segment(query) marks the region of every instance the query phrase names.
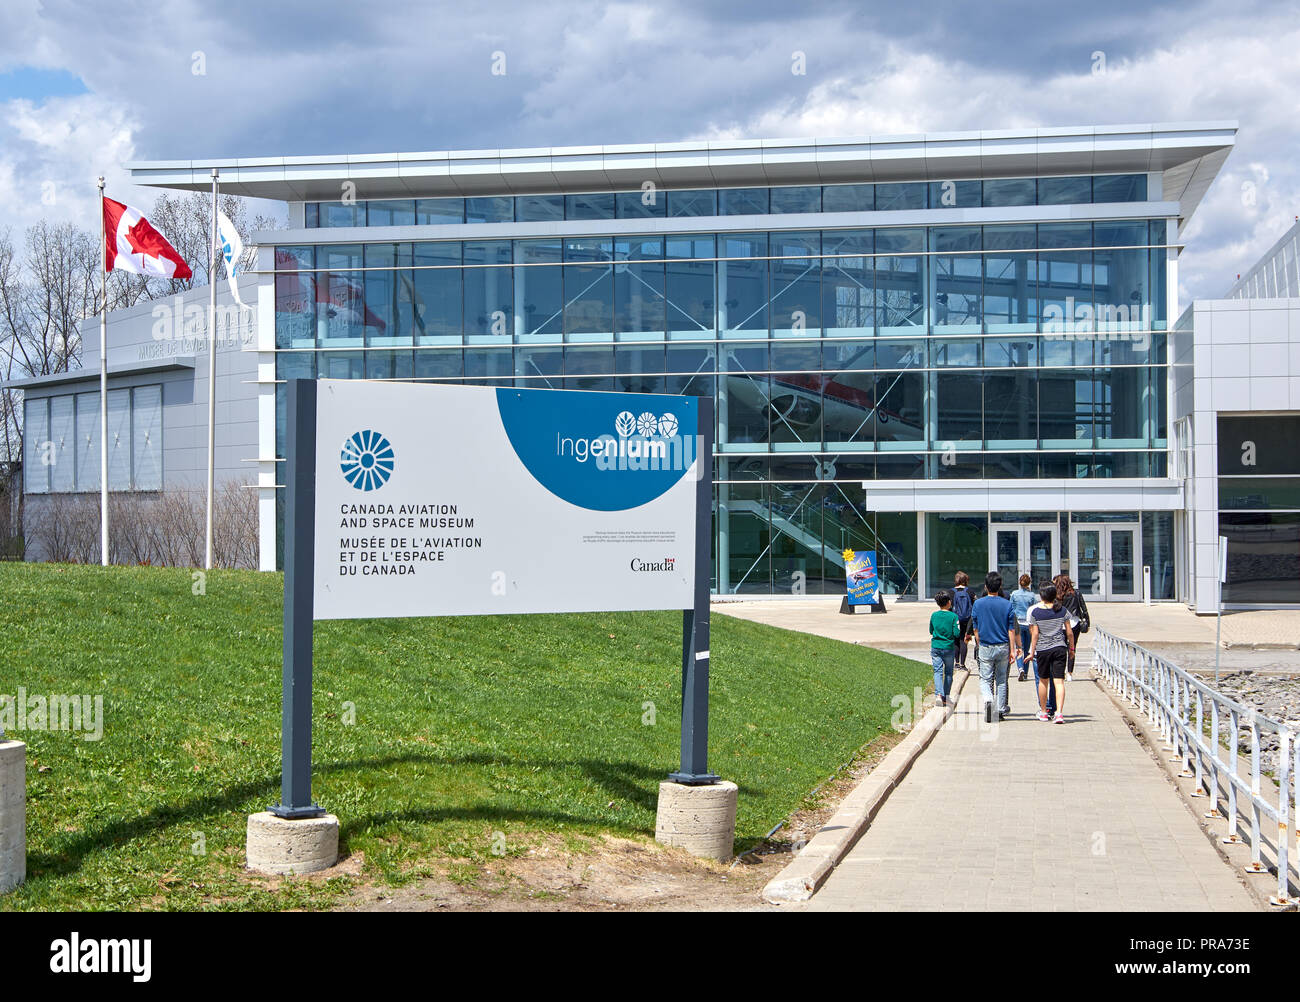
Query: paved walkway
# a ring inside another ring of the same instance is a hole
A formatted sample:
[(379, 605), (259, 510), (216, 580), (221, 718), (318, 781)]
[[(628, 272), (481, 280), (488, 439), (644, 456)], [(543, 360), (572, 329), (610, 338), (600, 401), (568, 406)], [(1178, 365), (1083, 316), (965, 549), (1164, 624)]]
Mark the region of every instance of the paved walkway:
[[(834, 597), (714, 602), (712, 611), (889, 650), (921, 650), (928, 647), (928, 619), (936, 607), (933, 602), (889, 602), (887, 614), (847, 616), (839, 613), (839, 600)], [(1135, 643), (1157, 649), (1166, 645), (1203, 646), (1213, 655), (1216, 629), (1215, 616), (1199, 616), (1178, 603), (1090, 603), (1089, 608), (1094, 624)], [(1223, 644), (1300, 644), (1300, 610), (1258, 610), (1225, 614), (1223, 621)], [(1092, 632), (1080, 637), (1080, 648), (1090, 650)], [(1300, 661), (1292, 654), (1289, 661)]]
[(1214, 911), (1255, 910), (1255, 901), (1200, 831), (1198, 823), (1085, 668), (1080, 668), (1077, 680), (1067, 683), (1065, 726), (1039, 722), (1033, 714), (1032, 683), (1011, 682), (1012, 715), (999, 725), (983, 725), (977, 675), (967, 680), (958, 709), (886, 802), (866, 833), (805, 908), (813, 910), (1066, 910), (1163, 910)]

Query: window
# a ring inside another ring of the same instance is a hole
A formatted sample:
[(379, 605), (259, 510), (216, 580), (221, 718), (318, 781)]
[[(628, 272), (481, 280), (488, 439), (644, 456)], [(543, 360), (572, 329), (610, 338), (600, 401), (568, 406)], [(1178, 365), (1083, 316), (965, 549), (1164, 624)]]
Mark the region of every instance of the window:
[(403, 200), (381, 200), (368, 202), (367, 211), (367, 226), (405, 226), (414, 225), (416, 218), (416, 205), (413, 199)]
[(667, 192), (667, 212), (669, 216), (714, 216), (718, 214), (718, 192), (707, 189), (703, 190), (683, 190)]
[(465, 200), (461, 198), (433, 198), (416, 200), (416, 224), (423, 225), (458, 224), (464, 222), (465, 214)]
[(513, 222), (515, 218), (515, 203), (513, 198), (502, 196), (465, 198), (465, 223), (486, 223)]
[(723, 189), (718, 192), (720, 210), (722, 215), (768, 214), (769, 210), (769, 188), (738, 188), (736, 189)]
[(1015, 178), (1011, 179), (992, 179), (983, 181), (982, 204), (986, 207), (1034, 205), (1036, 198), (1036, 184), (1034, 178)]
[(1086, 204), (1092, 202), (1092, 179), (1089, 175), (1080, 177), (1059, 177), (1039, 178), (1037, 184), (1037, 199), (1039, 205), (1064, 204)]
[(463, 244), (464, 265), (463, 273), (464, 289), (464, 330), (467, 337), (508, 337), (516, 330), (512, 303), (511, 246), (509, 241), (468, 241)]
[(614, 240), (614, 332), (617, 340), (661, 339), (665, 330), (665, 291), (664, 242), (662, 237), (636, 237), (628, 239), (622, 238)]
[(24, 441), (25, 492), (42, 494), (50, 492), (50, 402), (48, 398), (30, 398), (25, 401)]
[(723, 234), (719, 236), (719, 257), (726, 259), (718, 262), (719, 331), (724, 336), (752, 337), (756, 334), (766, 335), (768, 328), (768, 234)]
[(1145, 174), (1124, 174), (1122, 175), (1100, 175), (1093, 178), (1093, 203), (1103, 203), (1146, 201), (1147, 195), (1147, 178)]
[(820, 187), (789, 186), (772, 188), (770, 194), (770, 213), (814, 213), (822, 211), (822, 196)]
[(881, 211), (915, 209), (926, 209), (927, 189), (925, 182), (908, 182), (906, 183), (889, 183), (876, 185), (875, 196), (876, 210)]
[(575, 220), (615, 219), (615, 196), (611, 193), (591, 193), (587, 194), (565, 196), (565, 218)]
[(565, 197), (561, 195), (533, 195), (517, 197), (515, 205), (516, 221), (523, 222), (539, 222), (564, 220), (565, 216)]
[(823, 187), (822, 202), (823, 212), (873, 211), (875, 207), (874, 185), (868, 184), (834, 185)]
[(641, 191), (619, 193), (615, 194), (616, 218), (648, 218), (667, 216), (668, 194), (651, 186)]
[(575, 340), (611, 340), (613, 328), (613, 274), (611, 238), (572, 238), (565, 241), (564, 296), (563, 326), (567, 338)]
[(980, 207), (982, 198), (981, 183), (976, 180), (949, 180), (929, 183), (929, 207), (935, 209)]
[(76, 486), (81, 491), (97, 491), (100, 487), (99, 402), (99, 393), (78, 393), (75, 398), (76, 442)]
[(134, 387), (131, 392), (132, 436), (132, 489), (140, 491), (156, 491), (162, 489), (162, 458), (161, 454), (162, 416), (161, 385)]
[(49, 399), (49, 436), (48, 457), (50, 461), (50, 491), (55, 492), (68, 492), (75, 489), (75, 398), (71, 395), (60, 395)]
[[(25, 403), (24, 447), (25, 492), (37, 494), (97, 491), (100, 487), (99, 412), (98, 391), (28, 399)], [(162, 489), (162, 390), (159, 384), (109, 390), (107, 398), (109, 437), (109, 489), (116, 491), (154, 491)]]
[(563, 329), (563, 299), (561, 269), (553, 266), (562, 263), (562, 244), (558, 239), (516, 241), (514, 250), (515, 314), (523, 328), (516, 333), (529, 338), (559, 340)]
[(459, 343), (462, 331), (462, 305), (463, 299), (461, 258), (461, 244), (456, 242), (431, 242), (414, 244), (413, 298), (413, 326), (416, 345), (450, 344)]

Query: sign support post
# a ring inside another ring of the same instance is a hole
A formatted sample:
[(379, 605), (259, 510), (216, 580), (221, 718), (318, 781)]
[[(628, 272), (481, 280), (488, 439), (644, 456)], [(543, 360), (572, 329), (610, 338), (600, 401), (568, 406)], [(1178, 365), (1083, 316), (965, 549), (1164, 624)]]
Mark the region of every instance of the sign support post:
[(696, 460), (699, 473), (696, 484), (696, 510), (693, 607), (683, 612), (681, 747), (680, 769), (668, 776), (673, 782), (689, 785), (714, 784), (721, 778), (707, 769), (710, 611), (712, 502), (713, 400), (702, 397), (699, 401), (699, 425)]
[(311, 795), (312, 666), (314, 579), (317, 383), (309, 379), (294, 379), (287, 382), (285, 569), (284, 586), (282, 696), (282, 774), (280, 803), (261, 813), (250, 815), (247, 827), (246, 860), (251, 869), (274, 874), (315, 872), (335, 865), (338, 854), (338, 819), (313, 802)]
[(722, 780), (707, 767), (708, 722), (712, 512), (713, 400), (704, 397), (698, 401), (699, 418), (697, 458), (694, 605), (683, 613), (683, 647), (681, 745), (680, 768), (659, 785), (655, 837), (658, 842), (685, 849), (694, 855), (726, 861), (733, 855), (738, 788), (735, 783)]
[(311, 800), (311, 748), (315, 506), (317, 384), (311, 379), (294, 379), (287, 383), (287, 407), (286, 452), (287, 464), (285, 534), (285, 569), (283, 627), (282, 764), (281, 802), (269, 810), (279, 818), (292, 819), (324, 816), (325, 811)]

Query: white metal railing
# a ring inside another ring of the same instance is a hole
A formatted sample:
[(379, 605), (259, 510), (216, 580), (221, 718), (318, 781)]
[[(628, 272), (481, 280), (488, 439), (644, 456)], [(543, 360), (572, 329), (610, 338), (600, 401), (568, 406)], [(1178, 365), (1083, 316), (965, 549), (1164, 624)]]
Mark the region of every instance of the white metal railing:
[[(1261, 856), (1263, 818), (1277, 823), (1276, 857), (1278, 885), (1270, 901), (1276, 905), (1295, 905), (1296, 899), (1288, 894), (1288, 873), (1295, 872), (1300, 885), (1300, 869), (1289, 860), (1290, 819), (1300, 817), (1300, 806), (1293, 791), (1293, 779), (1300, 779), (1300, 737), (1294, 724), (1275, 720), (1235, 701), (1160, 656), (1104, 630), (1097, 630), (1093, 642), (1093, 668), (1117, 693), (1144, 714), (1159, 732), (1174, 761), (1182, 760), (1182, 776), (1196, 781), (1192, 797), (1209, 797), (1210, 805), (1205, 818), (1227, 818), (1226, 844), (1243, 843), (1238, 827), (1240, 793), (1240, 817), (1248, 822), (1252, 861), (1244, 868), (1251, 873), (1268, 873)], [(1264, 766), (1260, 733), (1277, 733), (1276, 802), (1261, 793), (1261, 777)], [(1249, 733), (1248, 770), (1244, 769), (1240, 760), (1243, 729)], [(1221, 785), (1226, 794), (1226, 813), (1219, 812)], [(1226, 749), (1221, 742), (1223, 726), (1229, 727)], [(1297, 835), (1296, 862), (1300, 864), (1300, 833)], [(1208, 738), (1205, 717), (1209, 715)]]

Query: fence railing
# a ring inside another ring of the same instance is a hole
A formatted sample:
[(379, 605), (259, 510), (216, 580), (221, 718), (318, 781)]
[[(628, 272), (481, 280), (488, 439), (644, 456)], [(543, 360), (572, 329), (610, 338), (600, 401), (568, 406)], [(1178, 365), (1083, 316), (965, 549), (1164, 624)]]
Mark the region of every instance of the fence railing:
[[(1293, 791), (1293, 779), (1300, 779), (1300, 736), (1295, 725), (1275, 720), (1218, 692), (1215, 688), (1154, 653), (1100, 629), (1093, 638), (1093, 667), (1117, 693), (1144, 714), (1158, 731), (1174, 761), (1182, 761), (1182, 777), (1194, 779), (1193, 798), (1208, 797), (1207, 819), (1226, 818), (1225, 845), (1245, 842), (1239, 831), (1239, 816), (1246, 824), (1252, 860), (1245, 868), (1249, 873), (1268, 874), (1262, 858), (1264, 819), (1276, 824), (1277, 893), (1269, 898), (1274, 905), (1295, 905), (1296, 898), (1288, 894), (1289, 873), (1295, 872), (1300, 885), (1300, 831), (1297, 835), (1294, 864), (1290, 859), (1291, 818), (1300, 819), (1300, 806)], [(1261, 748), (1261, 733), (1277, 733), (1278, 739), (1276, 766), (1270, 767)], [(1261, 793), (1261, 776), (1273, 767), (1277, 797)], [(1248, 735), (1248, 749), (1241, 750), (1243, 731)], [(1219, 811), (1221, 799), (1226, 795), (1225, 811)]]

